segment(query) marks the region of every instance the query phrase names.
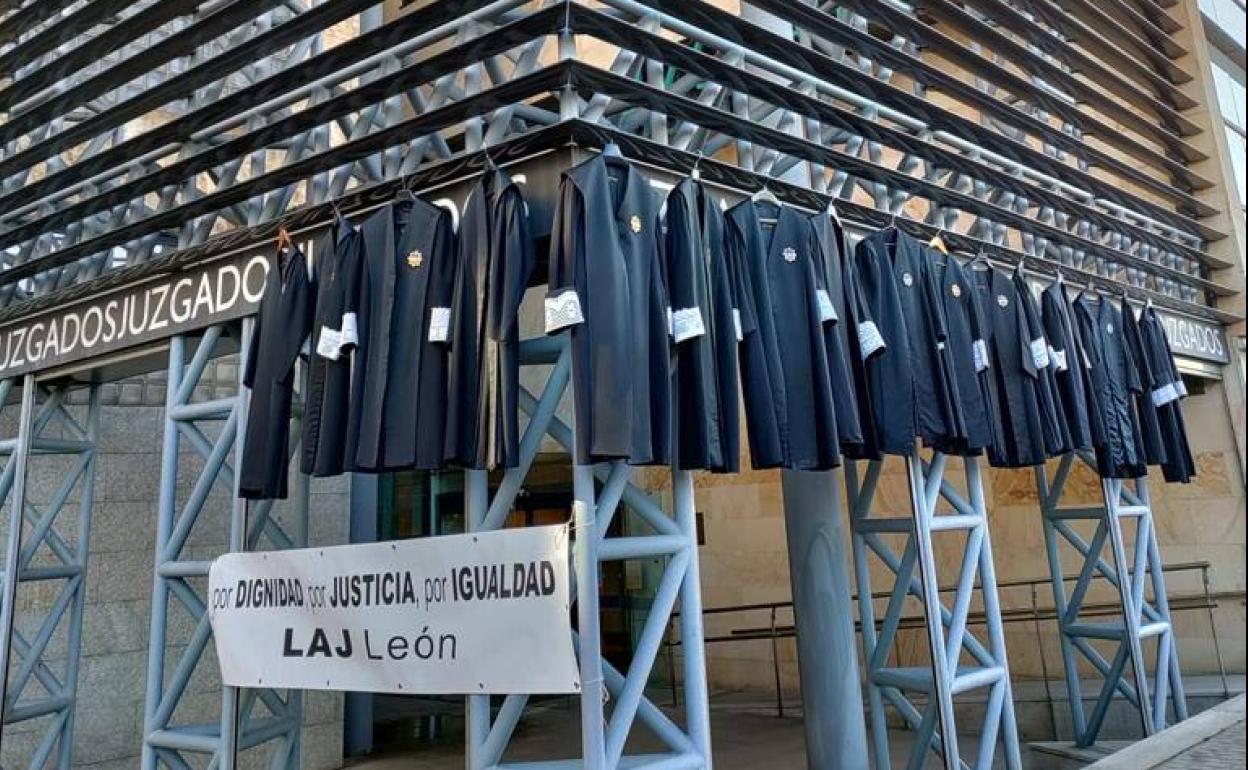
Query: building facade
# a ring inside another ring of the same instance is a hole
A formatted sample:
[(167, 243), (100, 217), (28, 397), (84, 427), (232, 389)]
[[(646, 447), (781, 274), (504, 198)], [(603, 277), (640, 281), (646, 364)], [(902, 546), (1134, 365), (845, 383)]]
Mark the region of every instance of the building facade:
[[(3, 437), (21, 434), (20, 387), (69, 388), (68, 412), (87, 425), (90, 385), (100, 385), (93, 488), (57, 496), (74, 463), (29, 464), (22, 491), (32, 511), (89, 500), (90, 530), (68, 518), (41, 529), (37, 512), (24, 533), (54, 552), (22, 554), (23, 568), (49, 566), (88, 537), (81, 576), (9, 582), (4, 592), (19, 637), (8, 660), (10, 683), (35, 679), (33, 701), (52, 701), (63, 671), (77, 682), (76, 718), (63, 705), (34, 718), (10, 704), (0, 764), (19, 767), (53, 747), (75, 766), (113, 769), (162, 760), (161, 725), (215, 724), (227, 708), (211, 657), (186, 654), (204, 641), (191, 593), (202, 590), (202, 574), (170, 577), (156, 561), (176, 524), (160, 518), (195, 495), (224, 421), (174, 429), (175, 472), (168, 471), (172, 412), (236, 399), (242, 305), (209, 320), (224, 329), (205, 378), (176, 405), (167, 380), (172, 333), (182, 335), (190, 363), (208, 323), (190, 320), (77, 350), (47, 343), (48, 326), (91, 301), (269, 248), (278, 227), (313, 235), (338, 211), (353, 216), (406, 187), (455, 198), (485, 154), (528, 171), (534, 220), (548, 220), (559, 170), (540, 164), (543, 154), (592, 151), (613, 140), (665, 184), (695, 168), (725, 199), (741, 198), (766, 183), (783, 201), (815, 212), (833, 201), (856, 237), (895, 221), (924, 239), (939, 235), (956, 254), (1024, 266), (1037, 288), (1055, 279), (1160, 309), (1190, 393), (1183, 406), (1199, 473), (1191, 486), (1152, 481), (1154, 524), (1168, 576), (1182, 670), (1191, 677), (1243, 675), (1245, 607), (1244, 5), (1238, 0), (982, 0), (899, 2), (441, 0), (223, 1), (0, 0), (0, 377), (9, 380)], [(777, 471), (694, 477), (703, 601), (709, 616), (706, 672), (713, 692), (798, 696), (796, 645), (786, 630), (793, 623), (782, 482)], [(1036, 479), (1032, 470), (991, 470), (984, 481), (1012, 673), (1025, 700), (1059, 677), (1061, 654), (1053, 607)], [(274, 508), (279, 534), (300, 530), (313, 545), (460, 531), (465, 490), (459, 478), (397, 474), (312, 484), (305, 509)], [(302, 701), (302, 768), (337, 768), (344, 754), (379, 746), (390, 703), (318, 693)], [(663, 572), (659, 559), (603, 572), (605, 655), (629, 661)], [(512, 513), (512, 524), (566, 520), (573, 478), (549, 439), (528, 486), (534, 502)], [(237, 544), (229, 485), (210, 480), (203, 523), (184, 539), (177, 562), (204, 562)], [(905, 468), (886, 464), (877, 504), (908, 511)], [(902, 629), (897, 663), (921, 665), (927, 653), (922, 624)], [(1082, 467), (1069, 486), (1074, 503), (1098, 505), (1101, 480)], [(542, 286), (532, 286), (521, 314), (528, 336), (540, 336)], [(945, 543), (936, 551), (940, 575), (956, 575), (964, 546)], [(671, 507), (670, 478), (647, 470), (636, 480)], [(81, 656), (75, 656), (72, 612), (44, 634), (47, 618), (80, 605)], [(1053, 725), (1020, 711), (1024, 735), (1042, 737)], [(162, 687), (188, 677), (165, 710)], [(1113, 605), (1115, 591), (1098, 584), (1091, 599)], [(245, 762), (270, 762), (267, 743), (248, 753)], [(0, 532), (11, 532), (14, 509), (6, 497)], [(875, 564), (875, 585), (890, 588), (888, 571)], [(676, 675), (659, 665), (653, 683)]]

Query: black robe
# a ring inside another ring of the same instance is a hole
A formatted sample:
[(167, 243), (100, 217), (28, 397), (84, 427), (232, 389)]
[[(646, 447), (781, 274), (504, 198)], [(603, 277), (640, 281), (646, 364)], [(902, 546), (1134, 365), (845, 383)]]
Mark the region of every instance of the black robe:
[(667, 198), (665, 253), (668, 294), (673, 312), (674, 368), (672, 378), (675, 464), (681, 469), (701, 469), (719, 472), (737, 472), (740, 467), (740, 441), (737, 336), (739, 313), (733, 288), (737, 283), (725, 253), (723, 215), (718, 201), (698, 182), (687, 177), (676, 186)]
[(288, 494), (288, 462), (290, 454), (290, 423), (296, 363), (311, 331), (314, 309), (315, 285), (308, 273), (306, 257), (299, 249), (287, 248), (279, 251), (272, 263), (255, 322), (249, 354), (245, 363), (243, 383), (251, 391), (239, 478), (239, 496), (246, 499), (285, 499)]
[(1155, 309), (1149, 306), (1142, 311), (1139, 320), (1140, 334), (1144, 344), (1145, 355), (1149, 360), (1157, 383), (1150, 396), (1151, 403), (1156, 411), (1166, 451), (1166, 461), (1161, 466), (1165, 480), (1172, 483), (1189, 483), (1196, 474), (1196, 466), (1190, 449), (1180, 402), (1188, 393), (1175, 364), (1164, 327)]
[(932, 447), (945, 446), (961, 434), (961, 415), (954, 395), (956, 388), (948, 379), (952, 370), (947, 343), (947, 329), (937, 293), (932, 250), (893, 226), (865, 237), (855, 249), (859, 280), (887, 350), (871, 361), (867, 371), (871, 399), (875, 407), (873, 452), (900, 455), (914, 454), (916, 436)]
[(637, 465), (669, 463), (671, 451), (669, 331), (660, 252), (660, 202), (647, 177), (622, 158), (597, 156), (564, 173), (552, 229), (548, 296), (544, 304), (547, 334), (570, 328), (576, 435), (575, 459), (579, 465), (621, 458)]
[(1016, 284), (993, 268), (967, 271), (980, 307), (990, 364), (987, 377), (988, 407), (994, 426), (995, 443), (988, 452), (990, 464), (996, 467), (1026, 467), (1043, 463), (1047, 456), (1044, 440), (1044, 426), (1039, 394), (1039, 374), (1036, 359), (1032, 354), (1031, 339)]
[(820, 303), (830, 303), (832, 320), (824, 325), (825, 347), (830, 373), (839, 442), (842, 451), (852, 456), (859, 454), (864, 443), (859, 404), (858, 384), (855, 379), (853, 359), (859, 356), (856, 335), (858, 326), (864, 313), (869, 317), (856, 282), (852, 277), (852, 265), (847, 265), (849, 249), (841, 223), (834, 215), (824, 212), (810, 217), (818, 248), (815, 252), (817, 283), (821, 292)]
[(987, 403), (990, 362), (981, 310), (970, 282), (958, 261), (946, 255), (933, 255), (939, 264), (937, 275), (939, 292), (947, 327), (949, 361), (953, 368), (949, 378), (956, 389), (958, 411), (962, 416), (961, 433), (940, 449), (948, 454), (965, 455), (978, 455), (996, 442), (995, 428)]
[(353, 377), (353, 396), (356, 401), (348, 434), (348, 454), (354, 471), (377, 472), (406, 469), (439, 469), (443, 464), (445, 433), (450, 303), (453, 289), (455, 246), (450, 212), (428, 202), (410, 197), (398, 200), (373, 214), (361, 225), (366, 261), (360, 296), (360, 340)]
[(518, 418), (519, 368), (519, 331), (518, 312), (534, 263), (526, 205), (519, 187), (503, 172), (493, 168), (485, 173), (466, 201), (458, 239), (458, 257), (454, 291), (447, 410), (446, 459), (466, 467), (484, 469), (518, 466), (520, 434)]
[[(792, 208), (747, 200), (727, 212), (727, 247), (742, 280), (741, 314), (742, 320), (741, 367), (752, 464), (756, 468), (781, 467), (800, 470), (826, 470), (840, 464), (835, 412), (820, 309), (815, 264), (818, 247), (810, 222)], [(764, 211), (775, 214), (776, 223), (769, 231), (763, 228)]]
[(351, 403), (350, 395), (353, 352), (359, 342), (358, 331), (359, 285), (363, 264), (362, 238), (358, 230), (341, 218), (316, 245), (313, 252), (316, 273), (317, 293), (302, 440), (301, 471), (317, 477), (338, 475), (344, 472), (346, 439)]
[(1074, 449), (1064, 414), (1064, 408), (1059, 399), (1059, 391), (1056, 379), (1057, 367), (1050, 354), (1051, 346), (1046, 337), (1041, 315), (1031, 288), (1021, 270), (1016, 270), (1012, 276), (1022, 308), (1031, 353), (1035, 361), (1037, 376), (1037, 390), (1040, 402), (1045, 450), (1050, 457), (1067, 453)]
[(1121, 302), (1123, 317), (1123, 331), (1140, 379), (1140, 391), (1133, 393), (1132, 399), (1135, 406), (1140, 433), (1141, 444), (1144, 448), (1146, 463), (1150, 465), (1162, 466), (1168, 463), (1167, 448), (1162, 432), (1160, 417), (1153, 400), (1154, 393), (1168, 383), (1166, 371), (1154, 372), (1153, 362), (1147, 352), (1138, 320), (1124, 296)]
[(1086, 371), (1081, 364), (1084, 355), (1069, 300), (1062, 283), (1053, 283), (1041, 295), (1041, 314), (1046, 337), (1055, 369), (1055, 378), (1066, 427), (1069, 435), (1072, 448), (1079, 450), (1089, 450), (1093, 447), (1088, 413)]
[(1123, 315), (1110, 300), (1103, 298), (1098, 302), (1083, 294), (1074, 301), (1075, 315), (1084, 344), (1089, 381), (1089, 414), (1099, 473), (1104, 478), (1136, 478), (1146, 475), (1147, 469), (1136, 412), (1132, 403), (1133, 394), (1140, 392), (1142, 386), (1132, 353), (1123, 332)]

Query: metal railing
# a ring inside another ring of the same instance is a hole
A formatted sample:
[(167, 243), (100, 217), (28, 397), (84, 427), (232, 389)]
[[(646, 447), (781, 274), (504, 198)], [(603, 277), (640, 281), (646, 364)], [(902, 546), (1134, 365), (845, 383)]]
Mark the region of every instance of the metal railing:
[[(780, 639), (796, 637), (793, 622), (782, 622), (782, 612), (792, 612), (793, 601), (783, 601), (711, 607), (703, 609), (703, 617), (766, 612), (767, 621), (763, 624), (738, 627), (717, 635), (708, 631), (704, 640), (706, 644), (716, 644), (770, 640), (777, 717), (784, 717), (785, 709), (779, 650)], [(1243, 601), (1248, 595), (1244, 590), (1213, 591), (1209, 577), (1211, 565), (1207, 560), (1163, 565), (1163, 574), (1200, 573), (1200, 591), (1170, 595), (1171, 611), (1206, 611), (1223, 698), (1231, 694), (1228, 674), (1214, 616), (1220, 601)], [(1050, 585), (1048, 576), (998, 581), (998, 587), (1002, 593), (1010, 589), (1028, 589), (1028, 606), (1001, 609), (1002, 620), (1006, 625), (1032, 622), (1039, 653), (1046, 700), (1054, 725), (1058, 724), (1054, 697), (1047, 659), (1044, 650), (1041, 623), (1057, 621), (1057, 610), (1051, 605), (1041, 606), (1038, 597), (1038, 587)], [(1085, 617), (1111, 617), (1121, 612), (1120, 604), (1114, 601), (1085, 604)], [(926, 621), (921, 613), (903, 616), (900, 629), (917, 630), (923, 628)], [(669, 655), (681, 644), (669, 625), (665, 644)], [(980, 625), (984, 622), (983, 613), (974, 611), (968, 614), (968, 625)], [(873, 599), (887, 600), (891, 592), (879, 591), (872, 594)], [(945, 585), (939, 589), (942, 594), (955, 592), (957, 586)], [(673, 675), (672, 694), (674, 703), (679, 700)], [(1063, 577), (1066, 582), (1076, 581), (1079, 575), (1071, 574)], [(855, 618), (855, 629), (861, 632), (861, 622)]]

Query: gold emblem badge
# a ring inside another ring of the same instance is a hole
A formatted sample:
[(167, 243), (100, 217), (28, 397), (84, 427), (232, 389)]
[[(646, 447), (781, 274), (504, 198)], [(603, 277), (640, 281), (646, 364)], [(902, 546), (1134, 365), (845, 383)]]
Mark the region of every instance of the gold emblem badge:
[(960, 285), (955, 283), (951, 285), (951, 293), (954, 298), (959, 298), (962, 294), (962, 290)]
[(416, 269), (422, 266), (424, 257), (422, 252), (419, 250), (414, 250), (409, 253), (406, 259), (407, 263), (411, 268)]
[(639, 234), (642, 230), (642, 221), (638, 215), (633, 215), (630, 219), (629, 224), (631, 229), (635, 234)]

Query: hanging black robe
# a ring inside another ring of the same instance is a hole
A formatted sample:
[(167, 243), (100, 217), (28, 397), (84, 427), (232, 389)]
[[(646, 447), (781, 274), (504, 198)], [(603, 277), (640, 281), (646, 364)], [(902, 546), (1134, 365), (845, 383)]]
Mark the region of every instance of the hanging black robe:
[(958, 411), (962, 416), (961, 433), (939, 449), (949, 454), (962, 455), (978, 455), (996, 442), (995, 427), (987, 404), (988, 382), (990, 363), (981, 311), (973, 289), (963, 269), (956, 259), (942, 254), (932, 254), (938, 263), (937, 278), (942, 307), (947, 326), (949, 361), (953, 368), (950, 378), (956, 389)]
[(363, 265), (362, 239), (359, 231), (344, 220), (338, 219), (333, 227), (316, 245), (313, 251), (317, 286), (316, 310), (312, 333), (312, 353), (309, 364), (308, 387), (302, 437), (301, 469), (303, 473), (321, 477), (342, 474), (346, 467), (346, 437), (351, 400), (350, 395), (353, 352), (358, 344), (359, 283)]
[(994, 423), (995, 444), (988, 451), (990, 464), (996, 467), (1023, 467), (1041, 464), (1046, 460), (1043, 419), (1038, 391), (1039, 375), (1023, 308), (1014, 282), (991, 267), (984, 270), (971, 269), (967, 272), (980, 306), (989, 358), (987, 401), (990, 416)]
[(874, 450), (885, 454), (908, 455), (914, 453), (916, 436), (932, 447), (946, 446), (961, 433), (961, 417), (954, 394), (944, 315), (937, 294), (931, 250), (893, 226), (869, 235), (858, 244), (855, 257), (862, 289), (887, 349), (868, 366), (869, 395), (875, 407)]
[(1084, 355), (1069, 300), (1063, 284), (1059, 282), (1046, 288), (1041, 297), (1041, 314), (1046, 338), (1050, 347), (1050, 354), (1055, 370), (1055, 377), (1065, 422), (1073, 450), (1090, 450), (1093, 446), (1088, 414), (1086, 371), (1081, 364)]
[(519, 369), (519, 331), (518, 312), (534, 263), (526, 205), (519, 186), (499, 169), (488, 170), (467, 198), (460, 226), (452, 318), (449, 385), (447, 404), (446, 458), (457, 464), (476, 469), (510, 468), (518, 465), (520, 434), (518, 418)]
[(1150, 400), (1157, 414), (1166, 452), (1166, 460), (1161, 466), (1165, 480), (1172, 483), (1189, 483), (1196, 474), (1196, 466), (1190, 449), (1180, 402), (1187, 394), (1187, 390), (1177, 369), (1163, 324), (1155, 309), (1150, 306), (1141, 311), (1139, 323), (1145, 354), (1150, 361), (1156, 384), (1150, 395)]
[(1021, 305), (1031, 353), (1035, 361), (1037, 376), (1037, 389), (1041, 411), (1045, 449), (1050, 458), (1071, 451), (1073, 447), (1062, 404), (1059, 399), (1059, 391), (1056, 379), (1057, 367), (1050, 354), (1051, 346), (1046, 338), (1040, 312), (1031, 288), (1021, 270), (1014, 270), (1013, 279)]
[(445, 435), (448, 347), (455, 250), (451, 213), (424, 200), (409, 198), (398, 200), (373, 214), (361, 225), (366, 261), (360, 296), (360, 340), (353, 377), (353, 396), (356, 400), (348, 433), (348, 453), (355, 471), (376, 472), (406, 469), (437, 469), (443, 466)]
[(622, 158), (597, 156), (564, 173), (551, 238), (549, 291), (545, 304), (546, 332), (553, 333), (570, 328), (576, 437), (575, 457), (579, 465), (622, 458), (635, 465), (669, 463), (671, 430), (669, 338), (667, 308), (660, 255), (660, 201), (647, 178)]
[(674, 368), (672, 378), (675, 462), (679, 469), (698, 469), (730, 473), (740, 469), (740, 442), (737, 331), (739, 312), (733, 290), (735, 283), (724, 248), (724, 221), (720, 204), (696, 181), (686, 177), (667, 196), (665, 253), (668, 294), (673, 315)]
[(821, 306), (827, 302), (831, 309), (831, 319), (824, 323), (825, 348), (830, 374), (839, 441), (842, 451), (852, 456), (861, 453), (864, 442), (859, 405), (859, 393), (853, 370), (853, 359), (858, 356), (856, 330), (863, 311), (860, 291), (854, 281), (847, 281), (847, 276), (852, 277), (852, 266), (846, 266), (849, 249), (842, 226), (836, 216), (823, 211), (810, 219), (816, 238), (815, 266)]
[(1167, 372), (1154, 372), (1153, 363), (1147, 352), (1138, 320), (1124, 295), (1121, 301), (1123, 317), (1123, 332), (1135, 363), (1140, 381), (1140, 390), (1132, 395), (1140, 431), (1140, 437), (1145, 453), (1145, 460), (1148, 465), (1163, 466), (1168, 462), (1166, 442), (1163, 437), (1160, 417), (1153, 401), (1153, 393), (1167, 383)]
[[(840, 464), (835, 412), (819, 302), (815, 263), (818, 246), (810, 222), (792, 208), (748, 200), (728, 210), (727, 246), (742, 278), (742, 375), (752, 463), (755, 468), (780, 467), (801, 470), (827, 470)], [(763, 228), (764, 213), (774, 213), (777, 222), (769, 231)]]
[(311, 331), (314, 309), (315, 284), (309, 276), (305, 254), (294, 248), (284, 248), (273, 259), (255, 322), (248, 356), (245, 365), (243, 382), (250, 392), (242, 461), (239, 470), (239, 496), (245, 499), (285, 499), (288, 494), (288, 461), (290, 454), (290, 423), (296, 363)]
[(1074, 302), (1075, 315), (1083, 341), (1089, 378), (1089, 414), (1099, 473), (1103, 478), (1136, 478), (1145, 475), (1147, 470), (1136, 412), (1132, 403), (1133, 394), (1140, 392), (1142, 386), (1132, 353), (1123, 332), (1123, 315), (1110, 300), (1102, 298), (1099, 302), (1082, 293)]

